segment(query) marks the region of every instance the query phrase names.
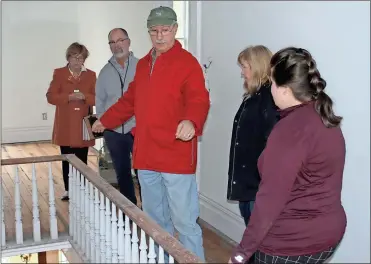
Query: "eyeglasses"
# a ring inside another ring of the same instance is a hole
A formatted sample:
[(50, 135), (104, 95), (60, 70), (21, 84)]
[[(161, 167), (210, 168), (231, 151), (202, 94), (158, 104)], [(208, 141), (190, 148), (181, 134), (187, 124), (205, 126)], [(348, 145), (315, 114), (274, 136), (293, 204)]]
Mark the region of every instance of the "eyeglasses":
[(168, 27), (163, 27), (161, 30), (153, 29), (148, 30), (149, 34), (152, 36), (157, 36), (159, 33), (164, 36), (169, 35), (170, 31), (171, 33), (173, 29), (173, 26), (166, 26)]
[(107, 43), (111, 46), (117, 44), (123, 44), (124, 41), (128, 39), (129, 38), (125, 38), (123, 39), (119, 39), (116, 41), (110, 41)]
[(71, 56), (71, 59), (79, 62), (84, 62), (85, 60), (83, 57), (79, 56)]

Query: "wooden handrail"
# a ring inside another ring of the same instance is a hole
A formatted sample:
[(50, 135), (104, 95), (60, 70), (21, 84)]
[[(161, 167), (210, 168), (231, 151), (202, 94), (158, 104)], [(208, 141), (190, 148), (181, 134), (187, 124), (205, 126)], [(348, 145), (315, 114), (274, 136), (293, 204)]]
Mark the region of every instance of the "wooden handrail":
[(141, 210), (117, 190), (107, 182), (96, 172), (85, 164), (73, 154), (65, 155), (67, 161), (81, 173), (97, 188), (107, 197), (133, 221), (160, 245), (164, 248), (164, 250), (172, 256), (179, 263), (204, 263), (197, 256), (190, 251), (185, 249), (183, 245), (174, 237), (164, 230), (145, 213)]
[(45, 156), (24, 158), (4, 159), (0, 160), (2, 165), (11, 165), (31, 163), (49, 162), (66, 160), (82, 174), (100, 191), (112, 202), (127, 215), (132, 220), (151, 237), (168, 253), (179, 263), (205, 263), (193, 253), (185, 248), (178, 240), (163, 229), (146, 214), (100, 176), (99, 174), (89, 167), (73, 154), (67, 154), (65, 155)]
[(36, 163), (49, 162), (66, 160), (66, 157), (63, 155), (54, 155), (52, 156), (41, 156), (35, 157), (17, 158), (1, 159), (1, 165), (14, 165), (23, 164)]

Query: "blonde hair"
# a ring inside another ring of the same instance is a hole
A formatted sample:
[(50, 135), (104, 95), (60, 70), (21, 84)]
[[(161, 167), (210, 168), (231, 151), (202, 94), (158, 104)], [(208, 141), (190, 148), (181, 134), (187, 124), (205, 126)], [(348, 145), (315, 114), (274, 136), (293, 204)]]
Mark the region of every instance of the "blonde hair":
[(258, 45), (256, 46), (250, 46), (239, 53), (237, 61), (241, 66), (244, 62), (248, 63), (251, 69), (251, 78), (248, 83), (245, 80), (244, 86), (246, 90), (244, 97), (252, 95), (258, 91), (263, 84), (267, 82), (271, 82), (270, 75), (271, 72), (270, 61), (273, 54), (268, 48), (262, 45)]

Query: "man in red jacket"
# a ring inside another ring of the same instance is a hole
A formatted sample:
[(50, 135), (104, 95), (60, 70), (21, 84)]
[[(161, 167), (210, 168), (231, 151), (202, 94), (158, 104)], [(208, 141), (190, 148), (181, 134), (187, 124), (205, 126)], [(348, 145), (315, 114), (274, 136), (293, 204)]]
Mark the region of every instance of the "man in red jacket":
[(168, 232), (173, 235), (174, 226), (179, 233), (180, 242), (187, 248), (204, 260), (204, 254), (201, 228), (196, 222), (199, 215), (199, 207), (197, 187), (195, 176), (197, 161), (197, 137), (201, 135), (210, 106), (209, 95), (206, 89), (204, 77), (202, 69), (196, 58), (190, 53), (182, 48), (181, 44), (175, 38), (178, 26), (176, 13), (170, 7), (159, 7), (151, 10), (147, 23), (148, 30), (153, 46), (147, 55), (138, 61), (135, 77), (128, 89), (115, 105), (109, 108), (101, 118), (93, 126), (93, 131), (100, 132), (106, 129), (112, 129), (125, 122), (134, 115), (136, 119), (135, 139), (133, 150), (133, 158), (134, 166), (138, 171), (138, 176), (142, 190), (142, 204), (143, 210)]

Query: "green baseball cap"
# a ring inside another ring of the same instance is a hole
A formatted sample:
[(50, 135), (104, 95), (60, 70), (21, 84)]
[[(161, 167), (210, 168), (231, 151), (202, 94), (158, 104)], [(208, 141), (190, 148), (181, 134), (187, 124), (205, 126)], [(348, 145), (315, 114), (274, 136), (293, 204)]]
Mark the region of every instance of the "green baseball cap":
[(172, 8), (164, 6), (160, 6), (151, 10), (147, 20), (147, 28), (148, 28), (159, 25), (165, 25), (169, 26), (172, 25), (177, 22), (177, 16), (175, 12)]

